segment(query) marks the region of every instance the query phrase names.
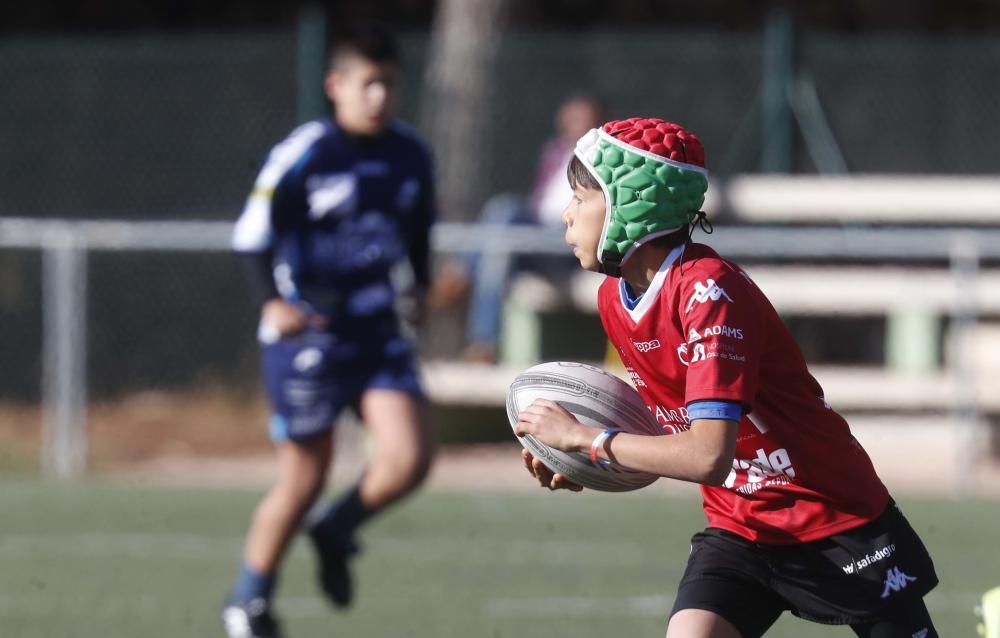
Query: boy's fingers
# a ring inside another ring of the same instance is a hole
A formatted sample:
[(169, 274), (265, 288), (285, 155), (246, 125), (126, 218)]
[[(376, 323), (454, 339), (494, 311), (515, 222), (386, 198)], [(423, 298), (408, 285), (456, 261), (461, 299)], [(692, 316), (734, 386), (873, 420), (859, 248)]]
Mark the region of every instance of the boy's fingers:
[(583, 488), (579, 485), (570, 481), (564, 476), (561, 474), (554, 474), (551, 484), (552, 489), (565, 489), (576, 492), (580, 492)]
[(544, 417), (544, 411), (538, 408), (527, 407), (517, 415), (519, 422), (534, 422), (538, 420), (542, 417)]
[(527, 470), (534, 476), (535, 472), (533, 465), (533, 460), (534, 458), (531, 454), (527, 449), (522, 449), (522, 459)]
[(516, 436), (522, 437), (526, 435), (535, 433), (534, 425), (528, 421), (519, 420), (514, 429), (514, 432)]
[(553, 476), (553, 472), (538, 459), (533, 459), (532, 464), (533, 472), (538, 479), (541, 486), (546, 487), (550, 486)]
[(554, 473), (538, 459), (533, 456), (530, 451), (526, 449), (522, 449), (521, 454), (525, 467), (539, 482), (540, 486), (548, 488), (552, 490), (565, 489), (576, 492), (580, 492), (583, 488), (579, 485), (570, 481), (562, 474)]

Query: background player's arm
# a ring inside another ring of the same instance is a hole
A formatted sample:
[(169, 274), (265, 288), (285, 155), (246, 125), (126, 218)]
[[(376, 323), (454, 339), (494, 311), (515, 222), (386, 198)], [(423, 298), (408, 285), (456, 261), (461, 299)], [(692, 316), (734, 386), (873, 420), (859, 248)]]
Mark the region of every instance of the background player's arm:
[(436, 217), (436, 201), (431, 158), (426, 159), (426, 174), (422, 181), (420, 199), (414, 211), (414, 218), (407, 237), (407, 247), (408, 257), (413, 275), (413, 287), (412, 294), (414, 306), (414, 316), (410, 318), (417, 324), (422, 323), (425, 312), (427, 292), (430, 288), (431, 268), (431, 229)]
[(255, 182), (254, 187), (235, 226), (231, 245), (239, 253), (256, 302), (260, 305), (262, 326), (280, 336), (289, 336), (299, 333), (305, 328), (308, 318), (302, 310), (282, 297), (276, 285), (273, 273), (273, 248), (275, 236), (295, 227), (306, 214), (307, 206), (300, 160), (323, 131), (322, 126), (310, 124), (299, 128), (271, 151)]
[[(599, 456), (629, 468), (675, 479), (710, 485), (721, 485), (730, 472), (735, 452), (738, 421), (719, 419), (696, 419), (688, 431), (673, 435), (653, 436), (620, 433), (599, 451)], [(566, 451), (588, 453), (598, 430), (581, 424), (567, 411), (556, 402), (539, 399), (521, 413), (515, 432), (520, 436), (531, 434), (547, 445)]]
[(301, 332), (305, 327), (307, 317), (299, 307), (282, 298), (276, 286), (272, 272), (273, 253), (270, 248), (259, 251), (240, 251), (240, 257), (255, 300), (261, 309), (261, 321), (282, 336), (290, 336)]

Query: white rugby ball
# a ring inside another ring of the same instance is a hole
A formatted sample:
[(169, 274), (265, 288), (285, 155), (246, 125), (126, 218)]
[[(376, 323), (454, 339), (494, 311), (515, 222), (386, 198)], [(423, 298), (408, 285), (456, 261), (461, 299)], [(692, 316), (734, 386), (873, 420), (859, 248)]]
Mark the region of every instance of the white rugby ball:
[[(661, 435), (665, 433), (637, 393), (626, 381), (596, 367), (575, 362), (548, 362), (529, 368), (516, 377), (508, 391), (506, 403), (509, 422), (514, 429), (520, 413), (537, 399), (543, 398), (557, 402), (585, 425), (595, 428), (595, 436), (604, 428), (616, 428), (624, 432), (646, 435)], [(596, 490), (614, 492), (634, 490), (649, 485), (657, 479), (658, 475), (632, 470), (615, 463), (594, 463), (587, 453), (568, 453), (548, 447), (532, 436), (517, 437), (523, 446), (551, 470), (584, 487)]]

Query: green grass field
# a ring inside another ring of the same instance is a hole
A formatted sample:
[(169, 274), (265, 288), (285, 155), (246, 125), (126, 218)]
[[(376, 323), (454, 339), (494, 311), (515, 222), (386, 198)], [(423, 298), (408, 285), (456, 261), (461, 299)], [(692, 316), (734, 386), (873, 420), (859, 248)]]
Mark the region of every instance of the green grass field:
[[(276, 603), (291, 638), (331, 636), (396, 637), (550, 637), (662, 636), (673, 592), (686, 558), (688, 536), (703, 524), (698, 501), (665, 496), (652, 489), (633, 494), (469, 493), (424, 492), (372, 523), (362, 538), (367, 551), (357, 560), (359, 602), (349, 613), (331, 611), (316, 592), (309, 546), (300, 542), (293, 548)], [(244, 526), (259, 492), (242, 490), (189, 490), (97, 484), (72, 487), (19, 482), (0, 489), (0, 636), (11, 638), (176, 638), (222, 636), (217, 612), (235, 571)], [(942, 637), (975, 637), (972, 609), (980, 592), (1000, 584), (1000, 514), (996, 503), (903, 500), (901, 504), (935, 556), (942, 585), (927, 599)], [(820, 627), (786, 616), (768, 636), (799, 637), (853, 635), (848, 629)]]

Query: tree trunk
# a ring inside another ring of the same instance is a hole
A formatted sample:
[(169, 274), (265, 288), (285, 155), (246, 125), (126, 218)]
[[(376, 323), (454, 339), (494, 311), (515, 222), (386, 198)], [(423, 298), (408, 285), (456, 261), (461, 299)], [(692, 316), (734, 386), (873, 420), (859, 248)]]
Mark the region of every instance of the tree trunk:
[(501, 23), (508, 0), (439, 0), (431, 35), (430, 56), (421, 111), (421, 123), (428, 134), (436, 155), (439, 208), (441, 219), (460, 221), (477, 219), (483, 168), (489, 157), (483, 150), (489, 143), (487, 137), (493, 79), (494, 63), (502, 29)]

